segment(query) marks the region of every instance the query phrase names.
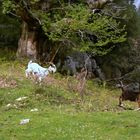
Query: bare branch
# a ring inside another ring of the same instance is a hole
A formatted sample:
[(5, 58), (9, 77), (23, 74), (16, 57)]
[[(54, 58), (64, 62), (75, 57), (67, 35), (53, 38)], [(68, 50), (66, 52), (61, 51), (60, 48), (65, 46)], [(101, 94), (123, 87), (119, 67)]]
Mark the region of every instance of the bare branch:
[(12, 12), (10, 12), (8, 13), (15, 17), (19, 18), (21, 17), (17, 15)]
[(22, 0), (25, 7), (27, 11), (31, 16), (37, 20), (40, 25), (41, 25), (41, 22), (37, 16), (33, 13), (28, 5), (28, 3), (24, 0)]

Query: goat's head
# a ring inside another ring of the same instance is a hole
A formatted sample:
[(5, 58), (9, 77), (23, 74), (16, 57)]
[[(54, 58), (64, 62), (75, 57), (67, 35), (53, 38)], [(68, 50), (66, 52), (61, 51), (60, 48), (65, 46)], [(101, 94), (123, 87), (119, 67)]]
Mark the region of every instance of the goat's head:
[(124, 88), (125, 86), (122, 81), (119, 80), (119, 83), (117, 84), (116, 85), (117, 88)]

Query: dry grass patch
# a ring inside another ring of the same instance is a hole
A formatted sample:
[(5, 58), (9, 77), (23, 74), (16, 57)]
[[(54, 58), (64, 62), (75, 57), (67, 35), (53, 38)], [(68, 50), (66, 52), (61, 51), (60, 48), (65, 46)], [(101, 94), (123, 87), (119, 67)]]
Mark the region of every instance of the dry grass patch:
[(12, 79), (8, 79), (0, 76), (0, 88), (13, 88), (17, 87), (17, 82), (16, 81)]

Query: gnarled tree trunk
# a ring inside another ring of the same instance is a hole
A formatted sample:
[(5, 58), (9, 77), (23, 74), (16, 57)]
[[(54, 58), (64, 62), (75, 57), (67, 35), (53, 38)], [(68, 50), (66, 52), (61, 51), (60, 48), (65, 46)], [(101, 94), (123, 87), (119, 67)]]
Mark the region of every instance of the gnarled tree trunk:
[(34, 7), (36, 11), (40, 9), (44, 11), (45, 10), (49, 9), (51, 2), (51, 0), (44, 0), (39, 1), (35, 4), (32, 4), (32, 2), (23, 0), (24, 1), (18, 1), (14, 0), (15, 2), (16, 3), (20, 5), (19, 9), (16, 10), (16, 15), (23, 21), (22, 28), (21, 36), (18, 43), (17, 57), (19, 58), (26, 57), (24, 58), (37, 59), (41, 59), (42, 55), (43, 55), (44, 47), (48, 46), (48, 39), (45, 35), (41, 27), (41, 22), (37, 15), (33, 12)]
[(25, 57), (32, 58), (36, 59), (37, 57), (37, 43), (38, 45), (37, 41), (38, 42), (37, 38), (37, 34), (38, 34), (36, 30), (31, 30), (26, 22), (23, 22), (22, 27), (21, 37), (20, 38), (18, 44), (17, 57), (20, 58)]

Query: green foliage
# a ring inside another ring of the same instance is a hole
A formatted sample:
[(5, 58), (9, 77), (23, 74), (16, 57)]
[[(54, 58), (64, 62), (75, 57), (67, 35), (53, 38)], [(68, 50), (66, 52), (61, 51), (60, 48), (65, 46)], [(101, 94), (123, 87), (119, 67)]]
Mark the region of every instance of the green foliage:
[(4, 0), (2, 4), (3, 6), (3, 13), (6, 14), (12, 11), (15, 11), (17, 6), (16, 6), (12, 0)]
[(27, 1), (27, 2), (23, 1), (7, 0), (3, 3), (4, 11), (3, 9), (4, 13), (9, 13), (10, 11), (14, 11), (19, 14), (18, 16), (20, 16), (19, 12), (20, 14), (24, 8), (30, 10), (30, 14), (35, 18), (37, 17), (33, 15), (37, 15), (42, 24), (42, 27), (45, 33), (52, 42), (63, 42), (66, 46), (70, 46), (74, 49), (76, 49), (82, 51), (94, 52), (96, 54), (103, 55), (111, 51), (116, 45), (117, 44), (124, 42), (126, 39), (126, 35), (125, 26), (121, 26), (119, 22), (112, 18), (103, 14), (95, 14), (90, 11), (85, 2), (81, 1), (77, 1), (69, 3), (70, 2), (60, 1), (52, 1), (47, 2), (48, 5), (52, 5), (44, 12), (41, 8), (39, 8), (41, 5), (40, 1), (36, 0)]
[[(117, 11), (118, 9), (117, 15), (114, 15), (114, 17), (118, 17), (117, 21), (121, 21), (120, 24), (126, 25), (127, 37), (127, 41), (121, 44), (120, 43), (118, 48), (114, 48), (113, 51), (106, 56), (101, 58), (103, 59), (101, 66), (103, 66), (102, 69), (106, 76), (106, 78), (109, 78), (115, 77), (115, 68), (118, 74), (118, 76), (117, 77), (126, 75), (128, 75), (123, 78), (126, 80), (137, 81), (139, 81), (139, 76), (136, 74), (139, 73), (131, 70), (135, 70), (139, 64), (138, 62), (139, 58), (139, 44), (140, 26), (140, 12), (138, 11), (136, 11), (134, 4), (133, 6), (133, 1), (130, 2), (129, 0), (116, 0), (115, 3), (117, 3), (116, 8)], [(129, 76), (132, 72), (133, 73), (131, 77), (131, 75)], [(112, 77), (111, 76), (112, 73)]]
[(126, 38), (125, 26), (121, 27), (119, 22), (110, 17), (102, 15), (90, 13), (89, 9), (84, 5), (72, 5), (65, 7), (65, 11), (63, 14), (58, 12), (58, 13), (53, 16), (53, 20), (49, 19), (49, 14), (44, 15), (44, 18), (46, 15), (47, 19), (46, 17), (47, 20), (42, 20), (43, 24), (43, 28), (46, 34), (49, 38), (50, 40), (55, 41), (60, 41), (71, 42), (76, 46), (75, 49), (77, 49), (81, 51), (88, 51), (96, 53), (101, 55), (105, 54), (110, 51), (115, 45), (116, 44), (124, 42)]
[[(134, 5), (134, 0), (115, 0), (115, 4), (116, 2), (118, 6), (119, 15), (118, 16), (123, 19), (122, 25), (123, 24), (127, 25), (126, 26), (126, 29), (128, 33), (129, 38), (130, 37), (134, 37), (140, 34), (140, 30), (139, 27), (140, 29), (139, 22), (139, 16), (135, 6)], [(120, 7), (122, 10), (119, 9), (119, 5)]]

